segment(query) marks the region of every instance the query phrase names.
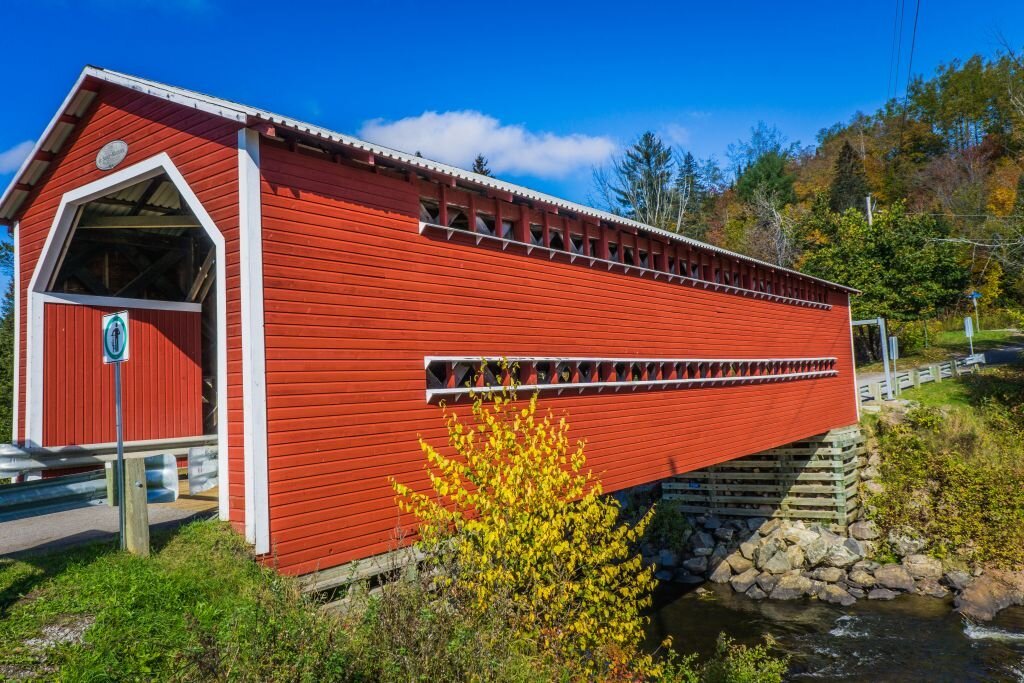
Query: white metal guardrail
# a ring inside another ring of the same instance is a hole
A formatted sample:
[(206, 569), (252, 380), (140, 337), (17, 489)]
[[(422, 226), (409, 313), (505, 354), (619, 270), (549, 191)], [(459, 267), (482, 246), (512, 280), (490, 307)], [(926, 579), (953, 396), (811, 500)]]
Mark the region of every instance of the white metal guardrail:
[[(108, 485), (108, 466), (94, 471), (12, 484), (0, 485), (0, 522), (106, 503), (113, 493), (113, 478)], [(172, 502), (178, 498), (178, 474), (176, 458), (171, 454), (145, 457), (147, 498), (148, 503)]]
[[(953, 359), (940, 363), (932, 364), (894, 373), (893, 384), (897, 394), (906, 389), (915, 387), (925, 383), (941, 381), (948, 378), (955, 378), (961, 374), (973, 372), (986, 362), (984, 354), (974, 354), (961, 359)], [(857, 387), (861, 401), (881, 400), (884, 392), (885, 380), (864, 384)]]
[[(12, 444), (0, 445), (0, 477), (16, 475), (21, 473), (41, 470), (74, 468), (116, 461), (116, 442), (97, 444), (48, 447), (19, 447)], [(217, 435), (201, 435), (189, 437), (132, 441), (124, 443), (125, 458), (144, 458), (157, 455), (187, 456), (191, 448), (204, 447), (216, 447)]]

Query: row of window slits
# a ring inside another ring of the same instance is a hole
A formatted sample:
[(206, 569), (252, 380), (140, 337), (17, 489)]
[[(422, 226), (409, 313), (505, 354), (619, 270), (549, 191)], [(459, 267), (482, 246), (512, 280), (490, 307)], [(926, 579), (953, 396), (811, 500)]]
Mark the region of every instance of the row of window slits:
[(726, 361), (664, 360), (635, 362), (620, 360), (572, 360), (552, 361), (510, 360), (507, 364), (494, 360), (483, 362), (479, 360), (431, 360), (426, 367), (427, 390), (463, 389), (506, 386), (511, 384), (557, 388), (561, 385), (582, 385), (600, 383), (630, 383), (688, 381), (706, 381), (711, 384), (717, 380), (747, 378), (754, 380), (796, 378), (812, 373), (836, 372), (836, 360), (832, 358), (819, 359)]
[[(827, 296), (824, 288), (810, 287), (805, 294), (794, 287), (781, 286), (782, 291), (776, 292), (773, 284), (770, 280), (762, 278), (752, 281), (737, 270), (723, 270), (707, 264), (690, 263), (688, 269), (685, 261), (669, 257), (663, 271), (671, 274), (733, 287), (740, 289), (824, 304)], [(494, 216), (477, 211), (472, 229), (468, 209), (457, 205), (447, 204), (447, 227), (490, 237), (519, 242), (515, 237), (514, 221), (504, 219), (499, 227)], [(571, 233), (567, 244), (560, 228), (549, 228), (549, 245), (544, 245), (544, 225), (531, 223), (529, 227), (529, 244), (590, 258), (599, 258), (599, 239)], [(625, 246), (609, 241), (608, 246), (608, 260), (625, 266), (653, 269), (652, 260), (648, 251)], [(420, 202), (420, 220), (431, 225), (440, 225), (440, 208), (437, 201), (424, 197)]]

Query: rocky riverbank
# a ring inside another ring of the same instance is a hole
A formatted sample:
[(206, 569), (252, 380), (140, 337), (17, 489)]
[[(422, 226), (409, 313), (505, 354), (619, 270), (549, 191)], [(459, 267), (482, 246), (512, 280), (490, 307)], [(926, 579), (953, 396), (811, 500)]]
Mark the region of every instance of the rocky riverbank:
[(807, 597), (848, 607), (858, 600), (890, 600), (903, 593), (945, 598), (953, 593), (956, 609), (977, 620), (989, 620), (1000, 610), (1011, 605), (1024, 605), (1024, 572), (969, 572), (953, 567), (944, 567), (941, 561), (922, 553), (927, 543), (909, 531), (889, 533), (886, 544), (896, 555), (897, 562), (879, 562), (874, 559), (881, 535), (872, 522), (863, 521), (852, 524), (846, 537), (816, 524), (775, 519), (724, 520), (713, 516), (688, 517), (687, 529), (673, 545), (677, 550), (645, 547), (645, 559), (655, 567), (657, 579), (695, 585), (707, 581), (726, 585), (754, 600), (792, 600)]

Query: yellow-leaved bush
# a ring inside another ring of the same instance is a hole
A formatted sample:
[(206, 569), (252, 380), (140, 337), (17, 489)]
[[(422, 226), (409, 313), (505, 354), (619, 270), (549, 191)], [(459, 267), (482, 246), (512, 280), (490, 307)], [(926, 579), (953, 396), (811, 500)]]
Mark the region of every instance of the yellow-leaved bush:
[(619, 502), (602, 494), (601, 484), (586, 466), (583, 441), (571, 444), (567, 419), (539, 413), (536, 393), (527, 401), (518, 401), (514, 386), (503, 390), (474, 395), (471, 422), (445, 407), (451, 457), (421, 438), (431, 489), (423, 493), (393, 480), (399, 508), (419, 521), (420, 546), (438, 567), (438, 582), (458, 597), (458, 605), (483, 613), (499, 612), (517, 631), (535, 636), (545, 650), (564, 658), (575, 658), (585, 669), (626, 667), (651, 672), (651, 658), (640, 653), (646, 619), (640, 612), (650, 604), (654, 580), (651, 568), (644, 566), (635, 546), (650, 519), (650, 512), (634, 526), (621, 523)]

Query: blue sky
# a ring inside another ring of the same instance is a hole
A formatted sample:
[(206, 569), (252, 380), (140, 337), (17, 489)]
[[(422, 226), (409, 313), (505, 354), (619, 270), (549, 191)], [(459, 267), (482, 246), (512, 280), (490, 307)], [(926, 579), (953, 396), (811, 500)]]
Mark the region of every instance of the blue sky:
[[(538, 3), (383, 2), (265, 3), (216, 0), (8, 0), (4, 11), (5, 101), (0, 120), (0, 183), (6, 185), (29, 141), (38, 136), (84, 64), (91, 63), (237, 100), (450, 162), (467, 165), (478, 150), (489, 157), (497, 176), (584, 202), (591, 187), (591, 169), (647, 128), (701, 156), (719, 156), (760, 119), (775, 125), (791, 139), (811, 144), (818, 129), (884, 103), (889, 85), (895, 1), (855, 3), (790, 2)], [(1002, 34), (1014, 45), (1024, 45), (1024, 2), (985, 2), (969, 8), (951, 0), (921, 0), (913, 72), (930, 73), (943, 61), (996, 51)], [(907, 0), (900, 82), (905, 82), (915, 0)]]

